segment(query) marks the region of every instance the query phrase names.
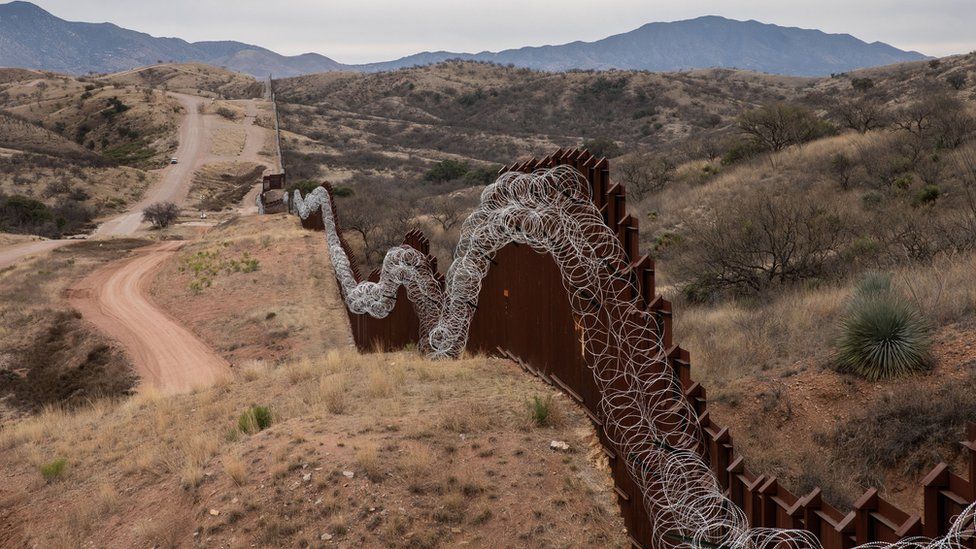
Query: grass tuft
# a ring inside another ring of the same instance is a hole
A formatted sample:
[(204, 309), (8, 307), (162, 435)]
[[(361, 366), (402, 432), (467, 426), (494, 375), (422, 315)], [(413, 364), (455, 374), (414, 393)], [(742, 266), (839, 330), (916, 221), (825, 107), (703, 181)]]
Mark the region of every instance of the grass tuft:
[(272, 420), (272, 414), (268, 407), (254, 405), (240, 415), (238, 422), (238, 428), (242, 433), (253, 434), (270, 427)]
[(67, 460), (64, 458), (57, 458), (49, 463), (41, 465), (39, 468), (42, 475), (46, 482), (51, 482), (61, 477), (65, 470), (67, 465)]

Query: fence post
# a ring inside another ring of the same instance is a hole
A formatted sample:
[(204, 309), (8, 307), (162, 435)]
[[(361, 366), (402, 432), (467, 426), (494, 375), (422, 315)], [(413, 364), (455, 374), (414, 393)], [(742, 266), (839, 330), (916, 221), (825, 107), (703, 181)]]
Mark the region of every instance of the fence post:
[(941, 491), (949, 485), (949, 469), (947, 464), (939, 463), (922, 481), (924, 496), (923, 513), (924, 519), (923, 532), (926, 537), (934, 538), (942, 534), (944, 509), (942, 503)]

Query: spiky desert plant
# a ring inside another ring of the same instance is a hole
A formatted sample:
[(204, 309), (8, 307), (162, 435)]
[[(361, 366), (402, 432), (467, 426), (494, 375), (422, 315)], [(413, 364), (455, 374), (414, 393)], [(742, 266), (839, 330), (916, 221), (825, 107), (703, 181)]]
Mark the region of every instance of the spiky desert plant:
[(931, 366), (929, 325), (915, 307), (889, 289), (884, 288), (885, 284), (878, 279), (863, 281), (841, 322), (836, 358), (839, 371), (856, 375), (872, 381), (876, 381), (928, 370)]

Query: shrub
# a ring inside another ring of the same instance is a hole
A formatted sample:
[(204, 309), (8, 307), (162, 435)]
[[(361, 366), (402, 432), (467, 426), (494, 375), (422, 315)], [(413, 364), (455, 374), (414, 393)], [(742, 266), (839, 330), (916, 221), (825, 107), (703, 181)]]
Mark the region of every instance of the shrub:
[(254, 405), (240, 415), (238, 422), (238, 428), (242, 433), (253, 434), (270, 427), (272, 420), (272, 415), (270, 409), (266, 407)]
[(221, 106), (216, 109), (216, 114), (226, 119), (231, 120), (236, 120), (238, 114), (233, 110), (225, 106)]
[(721, 164), (726, 166), (735, 164), (753, 157), (762, 152), (761, 148), (756, 145), (753, 141), (745, 140), (738, 140), (731, 145), (722, 156), (721, 160)]
[(851, 83), (853, 88), (858, 91), (864, 92), (874, 87), (874, 81), (870, 78), (859, 78), (855, 77), (857, 78), (852, 78)]
[(442, 183), (454, 180), (465, 176), (469, 170), (469, 165), (465, 162), (458, 161), (458, 160), (449, 159), (440, 162), (427, 172), (424, 177), (425, 181), (436, 183)]
[(921, 205), (928, 204), (936, 201), (940, 196), (940, 191), (938, 186), (934, 185), (927, 185), (920, 190), (919, 190), (915, 197), (915, 203)]
[(536, 426), (541, 427), (550, 426), (554, 424), (556, 415), (552, 395), (542, 398), (535, 396), (526, 403), (531, 423)]
[(928, 324), (916, 309), (890, 289), (890, 282), (885, 282), (875, 274), (861, 283), (841, 322), (841, 333), (837, 343), (836, 362), (839, 371), (856, 375), (872, 381), (882, 380), (927, 370), (931, 366), (929, 330)]
[(622, 150), (614, 140), (604, 137), (600, 137), (589, 140), (583, 142), (582, 148), (587, 150), (596, 157), (614, 158), (622, 154)]
[(797, 145), (836, 133), (836, 129), (829, 123), (819, 118), (806, 107), (784, 103), (772, 103), (757, 109), (745, 112), (739, 118), (738, 124), (741, 132), (751, 140), (760, 150), (775, 152), (793, 145)]
[(304, 196), (310, 193), (322, 184), (312, 180), (299, 180), (299, 181), (291, 183), (286, 187), (286, 191), (290, 196), (295, 190), (299, 190), (302, 195)]
[(962, 72), (955, 72), (946, 77), (946, 80), (954, 90), (961, 90), (965, 85), (967, 81), (967, 77), (966, 73)]
[(338, 185), (333, 187), (333, 196), (339, 198), (345, 198), (353, 196), (355, 194), (353, 189), (351, 187), (340, 185)]
[(60, 477), (66, 468), (67, 462), (65, 458), (57, 458), (51, 462), (40, 466), (40, 471), (45, 481), (50, 482)]
[(179, 217), (180, 211), (178, 206), (171, 202), (160, 202), (148, 206), (143, 212), (143, 220), (151, 223), (154, 227), (162, 229), (169, 226)]
[(888, 468), (897, 467), (906, 472), (923, 471), (941, 461), (951, 462), (958, 453), (956, 442), (965, 436), (966, 425), (976, 420), (976, 376), (971, 374), (963, 379), (948, 379), (940, 385), (927, 389), (912, 385), (902, 386), (883, 396), (869, 408), (838, 425), (824, 440), (835, 448), (840, 462), (862, 470), (866, 475), (874, 476)]

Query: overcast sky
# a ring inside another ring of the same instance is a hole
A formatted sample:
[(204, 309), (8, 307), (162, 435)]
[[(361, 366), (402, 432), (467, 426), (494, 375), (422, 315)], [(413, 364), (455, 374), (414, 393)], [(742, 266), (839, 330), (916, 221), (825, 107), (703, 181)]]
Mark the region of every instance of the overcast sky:
[(741, 20), (750, 19), (787, 26), (815, 28), (832, 33), (848, 33), (868, 42), (882, 41), (903, 49), (939, 56), (976, 50), (976, 0), (561, 0), (557, 1), (497, 0), (233, 0), (34, 0), (37, 4), (63, 19), (97, 22), (107, 21), (158, 36), (173, 36), (189, 40), (236, 40), (263, 46), (288, 55), (315, 51), (346, 64), (388, 60), (427, 50), (441, 50), (474, 52), (584, 40), (591, 41), (635, 29), (646, 22), (678, 20), (713, 14)]

